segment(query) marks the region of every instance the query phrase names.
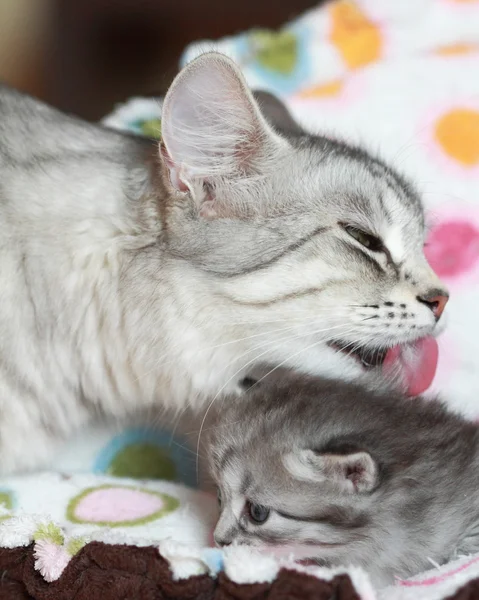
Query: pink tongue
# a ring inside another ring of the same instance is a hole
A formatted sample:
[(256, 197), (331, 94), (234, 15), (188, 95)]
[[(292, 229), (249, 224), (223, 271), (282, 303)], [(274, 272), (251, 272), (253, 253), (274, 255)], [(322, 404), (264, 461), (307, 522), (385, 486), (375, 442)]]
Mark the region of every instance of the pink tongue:
[[(438, 360), (438, 345), (436, 339), (431, 337), (427, 337), (417, 341), (410, 345), (407, 352), (400, 346), (393, 347), (387, 353), (383, 366), (386, 371), (396, 367), (398, 363), (405, 376), (407, 393), (411, 396), (416, 396), (425, 392), (431, 385), (436, 373)], [(410, 356), (405, 356), (405, 354), (410, 354)]]

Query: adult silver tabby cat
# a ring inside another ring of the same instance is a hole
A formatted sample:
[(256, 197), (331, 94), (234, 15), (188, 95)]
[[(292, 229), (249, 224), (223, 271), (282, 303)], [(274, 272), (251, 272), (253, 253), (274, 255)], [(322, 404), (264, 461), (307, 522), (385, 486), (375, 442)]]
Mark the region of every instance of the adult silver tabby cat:
[[(219, 393), (236, 390), (238, 381), (257, 365), (285, 365), (311, 372), (339, 373), (346, 378), (373, 374), (389, 348), (434, 333), (447, 296), (423, 256), (424, 220), (420, 201), (412, 186), (387, 166), (361, 149), (301, 131), (281, 105), (265, 95), (264, 116), (235, 64), (219, 54), (205, 54), (185, 68), (172, 85), (164, 102), (161, 151), (150, 141), (80, 122), (3, 86), (0, 91), (0, 470), (34, 467), (46, 459), (55, 442), (99, 412), (116, 417), (153, 405), (206, 407)], [(354, 353), (339, 351), (350, 346)]]
[(221, 516), (215, 531), (215, 540), (221, 545), (236, 543), (252, 545), (303, 558), (313, 558), (320, 564), (330, 566), (358, 565), (366, 569), (378, 585), (393, 583), (395, 576), (408, 577), (431, 567), (431, 561), (441, 564), (456, 556), (479, 551), (479, 427), (446, 410), (439, 402), (407, 398), (400, 394), (368, 391), (357, 384), (286, 373), (274, 380), (264, 381), (247, 392), (240, 405), (225, 400), (219, 421), (211, 428), (212, 438), (210, 448), (212, 473), (221, 491)]

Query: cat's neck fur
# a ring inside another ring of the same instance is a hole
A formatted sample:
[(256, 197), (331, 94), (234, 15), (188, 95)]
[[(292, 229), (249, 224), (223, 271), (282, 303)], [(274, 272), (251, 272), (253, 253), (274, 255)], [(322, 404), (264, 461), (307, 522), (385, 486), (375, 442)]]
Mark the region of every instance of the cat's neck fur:
[[(18, 448), (18, 455), (0, 452), (0, 468), (6, 471), (19, 465), (32, 466), (48, 455), (57, 434), (64, 435), (98, 412), (120, 417), (134, 410), (159, 404), (182, 410), (187, 402), (194, 404), (214, 394), (240, 367), (222, 344), (225, 323), (217, 324), (210, 287), (198, 271), (162, 250), (173, 193), (159, 164), (157, 144), (90, 126), (51, 111), (51, 124), (44, 137), (55, 142), (26, 150), (6, 142), (2, 143), (2, 185), (9, 191), (0, 208), (2, 240), (0, 250), (3, 277), (10, 285), (2, 285), (2, 351), (0, 386), (0, 441)], [(8, 99), (4, 101), (3, 139), (14, 139), (13, 129), (26, 126), (12, 113), (8, 118)], [(15, 444), (10, 436), (20, 439), (37, 438), (36, 451), (28, 454), (22, 444)], [(28, 109), (32, 101), (4, 89), (4, 93)], [(224, 389), (233, 391), (239, 375)], [(23, 365), (24, 373), (15, 374), (16, 364)], [(18, 319), (14, 307), (24, 305)], [(59, 183), (57, 189), (50, 185), (57, 175)], [(22, 404), (11, 402), (20, 393)], [(197, 294), (192, 304), (191, 285)], [(31, 331), (35, 331), (35, 347), (31, 341)], [(23, 169), (28, 169), (29, 178), (23, 177)]]
[[(183, 207), (158, 156), (158, 144), (138, 137), (124, 135), (68, 117), (4, 87), (1, 100), (3, 141), (0, 146), (3, 194), (0, 208), (2, 283), (2, 298), (0, 354), (0, 471), (35, 466), (49, 456), (54, 443), (97, 413), (120, 419), (134, 410), (155, 407), (161, 418), (161, 406), (180, 411), (187, 405), (204, 406), (221, 392), (235, 393), (242, 374), (260, 350), (252, 351), (258, 341), (228, 343), (257, 332), (244, 321), (232, 325), (217, 309), (211, 278), (164, 248), (173, 211), (189, 210), (186, 200)], [(17, 439), (35, 439), (36, 451), (28, 453)], [(23, 142), (32, 127), (32, 141), (27, 148)], [(23, 117), (29, 112), (32, 116), (30, 122)]]

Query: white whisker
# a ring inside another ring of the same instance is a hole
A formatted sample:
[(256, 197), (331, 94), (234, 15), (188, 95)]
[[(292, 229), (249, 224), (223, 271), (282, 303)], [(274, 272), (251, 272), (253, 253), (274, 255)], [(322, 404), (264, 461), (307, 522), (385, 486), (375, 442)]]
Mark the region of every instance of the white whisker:
[[(197, 448), (199, 451), (199, 447), (201, 435), (207, 416), (214, 403), (226, 386), (248, 366), (257, 361), (262, 356), (268, 352), (268, 349), (253, 358), (239, 369), (227, 380), (216, 394), (208, 406), (201, 422), (200, 427)], [(296, 339), (299, 337), (303, 337), (329, 331), (333, 329), (343, 328), (349, 325), (342, 324), (341, 325), (306, 333), (308, 334), (301, 334), (297, 336), (292, 336), (285, 339)], [(304, 349), (305, 350), (310, 348), (322, 342), (324, 340), (317, 340), (311, 345)], [(298, 352), (290, 357), (294, 356), (300, 352)], [(197, 473), (198, 471), (198, 465), (197, 463)], [(268, 343), (264, 345), (271, 345)], [(283, 339), (278, 341), (284, 341)]]

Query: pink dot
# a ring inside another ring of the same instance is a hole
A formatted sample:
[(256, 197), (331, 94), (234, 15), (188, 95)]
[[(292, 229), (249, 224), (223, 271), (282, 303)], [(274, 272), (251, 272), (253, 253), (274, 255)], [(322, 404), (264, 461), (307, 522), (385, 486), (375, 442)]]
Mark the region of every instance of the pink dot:
[(474, 267), (479, 259), (479, 231), (472, 225), (464, 221), (450, 221), (439, 225), (431, 231), (425, 250), (426, 256), (431, 266), (439, 277), (452, 277), (460, 275)]
[(112, 487), (110, 488), (100, 488), (92, 491), (87, 495), (83, 497), (77, 505), (75, 511), (75, 516), (77, 520), (88, 523), (103, 522), (109, 522), (114, 523), (123, 522), (146, 518), (163, 508), (164, 503), (161, 497), (135, 489), (130, 489), (119, 487)]

